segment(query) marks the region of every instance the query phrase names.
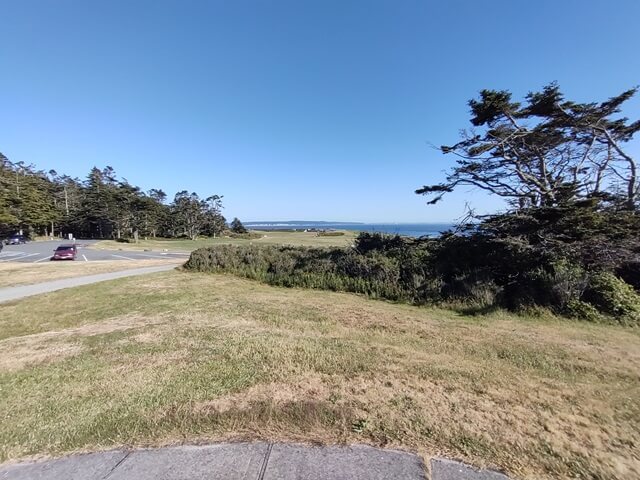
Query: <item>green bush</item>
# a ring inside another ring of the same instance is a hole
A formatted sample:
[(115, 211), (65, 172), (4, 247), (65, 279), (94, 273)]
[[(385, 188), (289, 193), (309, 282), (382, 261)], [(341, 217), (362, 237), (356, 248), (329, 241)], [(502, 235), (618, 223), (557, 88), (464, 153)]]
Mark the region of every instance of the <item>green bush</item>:
[(264, 236), (263, 235), (255, 232), (249, 231), (242, 233), (240, 233), (234, 232), (230, 230), (225, 233), (225, 237), (226, 236), (230, 238), (249, 239), (256, 239), (261, 238)]
[(640, 303), (637, 291), (640, 244), (637, 233), (640, 222), (634, 212), (599, 212), (587, 205), (572, 208), (541, 209), (491, 217), (482, 223), (470, 226), (461, 234), (447, 233), (437, 238), (415, 239), (393, 235), (360, 233), (353, 248), (322, 248), (256, 245), (231, 246), (225, 245), (195, 250), (185, 268), (209, 272), (228, 272), (280, 286), (314, 288), (361, 293), (372, 297), (419, 304), (446, 302), (458, 305), (466, 304), (476, 312), (498, 307), (519, 311), (543, 310), (591, 321), (610, 319), (625, 324), (640, 324)]
[(603, 315), (591, 304), (580, 300), (570, 300), (567, 304), (564, 312), (567, 316), (581, 320), (584, 320), (594, 322), (599, 322), (604, 319)]
[(400, 283), (400, 263), (395, 259), (375, 253), (367, 256), (361, 255), (353, 249), (254, 245), (240, 246), (220, 245), (194, 251), (185, 265), (187, 269), (209, 272), (228, 272), (282, 286), (294, 286), (356, 292), (379, 298), (412, 301), (412, 291)]
[(640, 324), (640, 295), (628, 284), (623, 280), (608, 272), (601, 272), (591, 276), (588, 286), (582, 299), (594, 306), (598, 311), (606, 313), (617, 319), (620, 323), (627, 324)]

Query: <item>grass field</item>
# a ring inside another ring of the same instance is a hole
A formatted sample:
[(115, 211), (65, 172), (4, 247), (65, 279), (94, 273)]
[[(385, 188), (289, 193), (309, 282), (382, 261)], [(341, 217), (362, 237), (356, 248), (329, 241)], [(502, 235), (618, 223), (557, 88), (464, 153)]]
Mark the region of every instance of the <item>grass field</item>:
[(343, 236), (319, 236), (313, 232), (255, 231), (263, 238), (248, 239), (224, 237), (214, 238), (203, 237), (196, 240), (182, 239), (157, 239), (141, 240), (137, 243), (121, 243), (111, 240), (106, 240), (96, 243), (92, 248), (132, 250), (145, 250), (160, 251), (165, 249), (174, 251), (179, 250), (192, 251), (198, 248), (221, 244), (237, 244), (246, 245), (250, 243), (273, 245), (331, 246), (343, 246), (352, 245), (357, 233), (350, 231), (345, 231)]
[(450, 311), (373, 301), (354, 295), (320, 291), (277, 288), (229, 276), (174, 271), (69, 289), (3, 305), (0, 320), (0, 460), (130, 445), (143, 446), (228, 439), (259, 439), (319, 442), (356, 442), (415, 450), (426, 458), (436, 454), (461, 458), (477, 465), (502, 468), (516, 478), (640, 478), (638, 443), (640, 436), (640, 331), (546, 318), (523, 318), (500, 312), (482, 317), (466, 317)]
[(25, 263), (15, 262), (0, 263), (0, 288), (5, 287), (32, 284), (72, 277), (97, 274), (136, 268), (171, 263), (178, 264), (184, 260), (172, 259), (162, 260), (146, 259), (145, 260), (121, 261), (66, 262)]

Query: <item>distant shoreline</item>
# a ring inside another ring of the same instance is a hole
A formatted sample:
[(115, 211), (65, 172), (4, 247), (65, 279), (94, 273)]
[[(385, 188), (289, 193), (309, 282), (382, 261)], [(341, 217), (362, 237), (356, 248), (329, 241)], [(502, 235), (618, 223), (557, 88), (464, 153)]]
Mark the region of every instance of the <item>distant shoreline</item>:
[(256, 230), (315, 230), (319, 229), (332, 230), (342, 230), (361, 231), (377, 233), (393, 234), (416, 237), (426, 236), (433, 237), (454, 227), (454, 223), (379, 223), (335, 222), (303, 222), (245, 222), (244, 225), (248, 228)]
[(357, 221), (349, 222), (315, 221), (249, 221), (247, 222), (243, 222), (244, 225), (256, 227), (257, 226), (291, 226), (302, 225), (306, 226), (311, 225), (343, 225), (347, 226), (356, 225), (422, 225), (428, 226), (435, 225), (453, 225), (453, 222), (355, 222)]
[(249, 226), (278, 226), (317, 225), (325, 225), (329, 224), (334, 225), (364, 225), (364, 222), (341, 222), (319, 221), (257, 221), (251, 222), (244, 222), (244, 225)]

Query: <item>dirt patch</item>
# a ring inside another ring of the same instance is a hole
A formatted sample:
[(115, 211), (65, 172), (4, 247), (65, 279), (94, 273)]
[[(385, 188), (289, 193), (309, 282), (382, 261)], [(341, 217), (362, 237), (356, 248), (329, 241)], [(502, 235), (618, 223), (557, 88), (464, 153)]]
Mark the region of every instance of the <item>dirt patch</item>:
[(54, 342), (44, 343), (31, 341), (31, 339), (24, 339), (26, 340), (15, 341), (9, 346), (4, 342), (0, 343), (0, 371), (10, 372), (20, 370), (28, 366), (43, 363), (48, 363), (61, 360), (75, 355), (82, 351), (82, 347), (76, 343), (58, 342)]
[(256, 385), (238, 393), (223, 396), (219, 398), (197, 403), (194, 407), (195, 412), (200, 414), (214, 412), (223, 413), (233, 410), (245, 410), (258, 403), (267, 403), (276, 406), (311, 400), (316, 401), (322, 401), (327, 400), (330, 394), (330, 390), (320, 376), (309, 376), (302, 378), (294, 379), (288, 382), (278, 382)]
[(85, 337), (129, 330), (162, 323), (161, 319), (151, 319), (143, 316), (131, 315), (133, 316), (117, 317), (97, 323), (86, 324), (81, 326), (59, 330), (8, 338), (0, 341), (0, 370), (11, 371), (16, 371), (31, 365), (53, 362), (78, 354), (82, 351), (82, 347), (78, 341), (80, 337)]

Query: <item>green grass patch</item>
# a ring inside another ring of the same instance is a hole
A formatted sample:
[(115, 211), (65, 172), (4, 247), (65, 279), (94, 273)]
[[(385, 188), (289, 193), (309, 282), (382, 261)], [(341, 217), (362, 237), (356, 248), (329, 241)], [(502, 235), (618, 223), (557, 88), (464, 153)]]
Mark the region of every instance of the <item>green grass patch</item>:
[(263, 245), (281, 245), (326, 247), (335, 246), (347, 246), (352, 244), (356, 236), (356, 232), (346, 231), (338, 231), (339, 235), (330, 235), (320, 236), (315, 232), (291, 231), (252, 231), (247, 234), (217, 237), (201, 237), (195, 240), (185, 239), (141, 239), (135, 244), (132, 239), (127, 243), (122, 243), (112, 240), (104, 240), (96, 243), (92, 248), (101, 249), (140, 250), (160, 251), (164, 250), (177, 251), (191, 251), (201, 248), (218, 245), (246, 245), (250, 244)]
[(173, 271), (141, 277), (134, 277), (47, 294), (4, 305), (0, 325), (0, 410), (3, 414), (0, 435), (0, 459), (7, 460), (42, 454), (56, 455), (81, 450), (232, 439), (362, 443), (417, 450), (421, 455), (446, 454), (475, 463), (504, 469), (516, 477), (547, 478), (614, 478), (622, 467), (632, 478), (638, 470), (634, 455), (640, 423), (640, 334), (634, 329), (554, 319), (550, 316), (523, 318), (501, 311), (470, 318), (451, 310), (394, 304), (343, 293), (273, 287), (230, 276)]

